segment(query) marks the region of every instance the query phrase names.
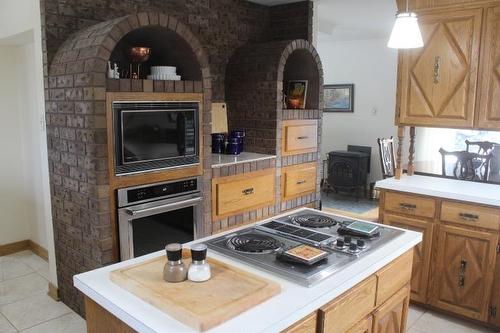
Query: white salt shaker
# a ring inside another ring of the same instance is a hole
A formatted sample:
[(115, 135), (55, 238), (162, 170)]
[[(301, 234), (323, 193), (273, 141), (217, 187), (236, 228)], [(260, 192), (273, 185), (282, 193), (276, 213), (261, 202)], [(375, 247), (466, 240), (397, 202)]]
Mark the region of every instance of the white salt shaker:
[(207, 246), (204, 244), (195, 244), (191, 246), (191, 257), (192, 261), (189, 267), (188, 272), (188, 280), (195, 282), (201, 282), (209, 280), (211, 276), (211, 272), (210, 265), (206, 262)]

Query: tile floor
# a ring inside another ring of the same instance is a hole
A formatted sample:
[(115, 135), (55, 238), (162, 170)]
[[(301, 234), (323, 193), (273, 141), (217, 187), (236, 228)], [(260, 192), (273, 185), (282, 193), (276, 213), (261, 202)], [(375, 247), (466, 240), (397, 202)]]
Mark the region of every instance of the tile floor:
[(411, 305), (408, 316), (407, 327), (407, 333), (492, 333), (499, 332), (484, 327), (473, 324), (464, 320), (458, 319), (424, 309), (417, 306)]
[(0, 333), (86, 333), (86, 323), (82, 318), (61, 302), (57, 302), (47, 296), (48, 282), (48, 263), (28, 250), (10, 255), (0, 257)]
[[(47, 295), (48, 277), (48, 264), (30, 251), (25, 251), (14, 254), (0, 257), (0, 333), (86, 333), (86, 323), (82, 318), (61, 302), (56, 302)], [(408, 318), (407, 333), (494, 333), (495, 331), (469, 323), (465, 321), (446, 316), (411, 305)]]

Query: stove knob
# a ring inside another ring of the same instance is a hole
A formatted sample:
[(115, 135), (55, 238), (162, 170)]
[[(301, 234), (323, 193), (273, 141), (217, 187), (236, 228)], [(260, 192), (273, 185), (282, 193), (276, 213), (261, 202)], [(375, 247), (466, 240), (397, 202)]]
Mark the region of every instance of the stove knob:
[(360, 239), (358, 240), (357, 241), (357, 246), (360, 248), (365, 248), (366, 246), (365, 241)]
[(351, 236), (345, 236), (344, 238), (344, 242), (348, 244), (349, 243), (351, 242)]
[(353, 252), (359, 251), (358, 250), (358, 248), (356, 243), (351, 243), (349, 246), (349, 250)]
[(344, 241), (341, 239), (337, 239), (336, 244), (337, 247), (339, 248), (343, 248), (345, 245)]

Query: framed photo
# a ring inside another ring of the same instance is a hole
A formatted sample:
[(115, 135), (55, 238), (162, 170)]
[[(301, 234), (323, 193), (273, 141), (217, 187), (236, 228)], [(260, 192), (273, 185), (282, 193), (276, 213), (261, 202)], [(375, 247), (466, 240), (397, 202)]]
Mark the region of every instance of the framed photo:
[(286, 97), (286, 107), (292, 109), (305, 109), (307, 92), (308, 80), (292, 80), (287, 83), (289, 84), (285, 93)]
[(335, 84), (333, 85), (324, 85), (324, 112), (354, 112), (354, 84)]

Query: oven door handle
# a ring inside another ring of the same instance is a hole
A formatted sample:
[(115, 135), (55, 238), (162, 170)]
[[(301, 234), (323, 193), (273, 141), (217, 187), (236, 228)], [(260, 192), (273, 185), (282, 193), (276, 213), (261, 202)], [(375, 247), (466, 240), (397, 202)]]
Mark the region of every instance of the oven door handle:
[(125, 212), (129, 215), (138, 218), (145, 215), (150, 215), (154, 214), (173, 210), (185, 207), (190, 206), (202, 201), (202, 197), (195, 198), (184, 200), (180, 202), (171, 203), (153, 207), (141, 209), (125, 209)]

